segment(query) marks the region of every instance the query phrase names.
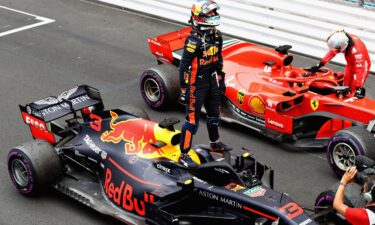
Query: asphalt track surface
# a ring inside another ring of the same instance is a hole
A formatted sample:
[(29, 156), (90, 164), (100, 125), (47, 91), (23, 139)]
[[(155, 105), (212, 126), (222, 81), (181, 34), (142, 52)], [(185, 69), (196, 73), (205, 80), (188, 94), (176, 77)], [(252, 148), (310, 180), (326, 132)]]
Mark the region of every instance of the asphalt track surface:
[[(75, 224), (85, 225), (112, 224), (121, 224), (117, 220), (104, 216), (53, 190), (49, 190), (42, 196), (35, 198), (28, 198), (20, 195), (10, 183), (6, 166), (6, 155), (12, 147), (31, 139), (28, 127), (23, 124), (18, 106), (50, 95), (55, 95), (78, 84), (88, 84), (100, 89), (106, 108), (112, 108), (131, 103), (145, 108), (153, 120), (161, 120), (166, 117), (174, 116), (183, 119), (185, 113), (180, 109), (171, 109), (162, 113), (149, 110), (141, 98), (138, 87), (139, 77), (143, 69), (157, 65), (147, 46), (146, 37), (153, 36), (178, 29), (180, 25), (122, 10), (79, 0), (0, 0), (0, 66), (1, 70), (0, 81), (0, 141), (1, 145), (0, 158), (0, 225), (41, 225), (54, 224), (58, 225)], [(258, 160), (272, 166), (276, 172), (275, 186), (277, 190), (288, 193), (303, 206), (312, 207), (315, 197), (337, 180), (327, 164), (324, 150), (312, 150), (308, 151), (294, 150), (284, 147), (242, 127), (225, 124), (221, 130), (221, 140), (237, 149), (244, 147), (252, 150)], [(196, 143), (207, 143), (208, 139), (204, 118), (194, 141)], [(309, 66), (317, 61), (297, 56), (295, 66)], [(374, 77), (369, 77), (367, 85), (369, 95), (374, 97), (374, 91), (369, 89), (375, 85)], [(34, 25), (43, 21), (52, 22), (39, 26)], [(23, 29), (28, 25), (31, 29)], [(45, 17), (42, 20), (36, 16)]]

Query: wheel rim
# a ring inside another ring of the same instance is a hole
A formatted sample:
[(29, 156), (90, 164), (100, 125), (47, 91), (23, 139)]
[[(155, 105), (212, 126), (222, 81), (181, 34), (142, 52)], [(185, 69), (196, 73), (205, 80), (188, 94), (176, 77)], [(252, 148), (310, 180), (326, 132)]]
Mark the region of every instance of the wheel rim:
[(148, 78), (144, 83), (144, 91), (146, 96), (150, 101), (155, 102), (159, 100), (160, 98), (160, 89), (159, 85), (154, 79), (150, 78)]
[(333, 158), (334, 162), (340, 170), (346, 171), (346, 169), (350, 167), (355, 165), (355, 158), (356, 154), (352, 147), (349, 145), (345, 143), (339, 143), (334, 147), (333, 154)]
[(15, 180), (18, 185), (24, 187), (28, 185), (29, 181), (28, 176), (29, 174), (25, 165), (22, 160), (18, 159), (14, 159), (11, 164), (11, 169), (13, 176)]

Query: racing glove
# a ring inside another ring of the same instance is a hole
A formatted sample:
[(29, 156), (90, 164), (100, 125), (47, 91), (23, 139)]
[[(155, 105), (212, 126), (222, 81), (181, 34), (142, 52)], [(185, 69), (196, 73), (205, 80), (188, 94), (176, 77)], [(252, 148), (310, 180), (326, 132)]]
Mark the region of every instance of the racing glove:
[(219, 84), (220, 92), (221, 94), (225, 94), (226, 89), (225, 80), (225, 74), (224, 72), (220, 72), (218, 75)]
[(354, 95), (356, 97), (359, 99), (361, 99), (365, 97), (366, 89), (362, 87), (357, 87)]
[(187, 102), (187, 89), (185, 88), (181, 88), (180, 91), (179, 101), (184, 104), (188, 103)]
[(315, 73), (318, 72), (319, 69), (323, 66), (325, 65), (321, 62), (320, 62), (315, 66), (310, 67), (310, 69), (311, 73)]

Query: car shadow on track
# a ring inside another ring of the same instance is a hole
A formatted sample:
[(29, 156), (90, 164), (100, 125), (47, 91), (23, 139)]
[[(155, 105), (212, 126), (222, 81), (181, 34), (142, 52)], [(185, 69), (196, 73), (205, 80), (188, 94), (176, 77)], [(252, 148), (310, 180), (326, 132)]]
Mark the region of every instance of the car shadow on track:
[[(33, 198), (39, 198), (39, 200), (55, 201), (60, 203), (59, 205), (72, 211), (76, 212), (82, 220), (88, 219), (81, 224), (95, 224), (118, 225), (123, 225), (124, 223), (114, 218), (100, 213), (89, 207), (88, 207), (81, 203), (71, 198), (56, 190), (51, 187), (46, 190), (42, 195)], [(51, 218), (51, 221), (56, 220), (53, 218)]]

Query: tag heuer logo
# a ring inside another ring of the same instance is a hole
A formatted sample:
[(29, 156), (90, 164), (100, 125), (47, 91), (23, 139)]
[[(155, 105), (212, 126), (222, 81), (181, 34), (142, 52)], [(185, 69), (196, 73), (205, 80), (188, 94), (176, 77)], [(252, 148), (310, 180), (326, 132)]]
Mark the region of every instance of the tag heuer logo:
[(265, 192), (266, 194), (266, 189), (265, 189), (260, 186), (257, 186), (252, 188), (242, 193), (250, 197), (254, 197), (252, 198), (264, 196)]
[(310, 102), (311, 107), (314, 111), (318, 109), (319, 105), (319, 103), (316, 99), (312, 99)]

